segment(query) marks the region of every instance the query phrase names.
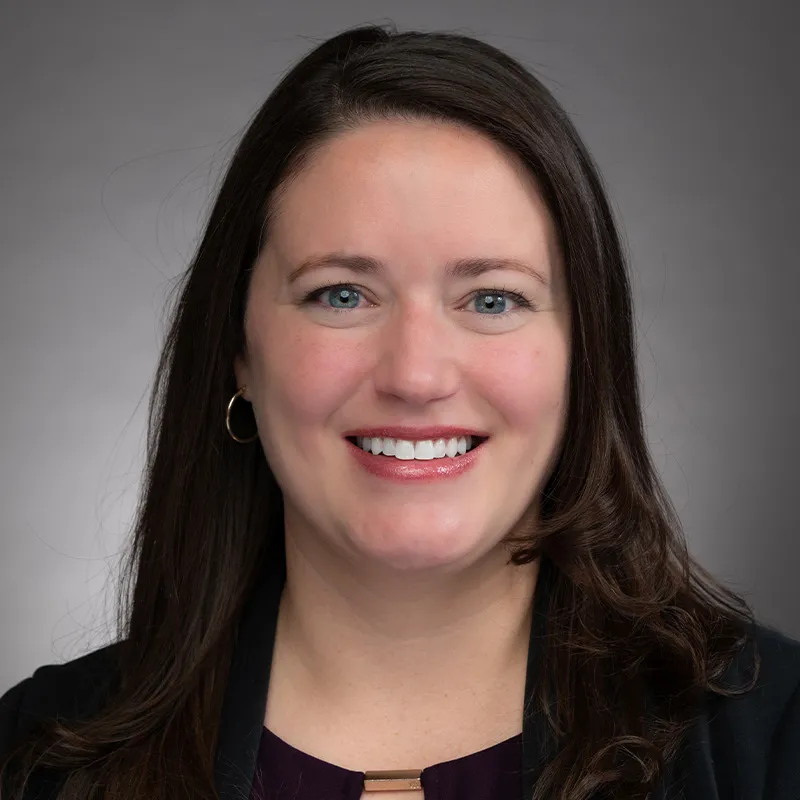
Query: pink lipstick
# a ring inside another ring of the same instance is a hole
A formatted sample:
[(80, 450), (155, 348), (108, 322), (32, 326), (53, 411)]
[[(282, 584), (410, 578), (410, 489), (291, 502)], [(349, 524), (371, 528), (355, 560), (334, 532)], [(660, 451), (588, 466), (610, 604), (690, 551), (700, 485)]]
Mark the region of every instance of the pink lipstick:
[[(374, 428), (365, 428), (348, 435), (346, 442), (351, 453), (358, 464), (374, 476), (389, 480), (404, 481), (430, 481), (457, 477), (475, 466), (481, 456), (486, 436), (470, 429), (440, 426), (435, 428), (402, 428), (396, 427)], [(425, 459), (397, 458), (393, 455), (375, 454), (364, 450), (356, 439), (363, 436), (387, 438), (409, 442), (447, 440), (463, 437), (472, 437), (472, 448), (465, 453)]]

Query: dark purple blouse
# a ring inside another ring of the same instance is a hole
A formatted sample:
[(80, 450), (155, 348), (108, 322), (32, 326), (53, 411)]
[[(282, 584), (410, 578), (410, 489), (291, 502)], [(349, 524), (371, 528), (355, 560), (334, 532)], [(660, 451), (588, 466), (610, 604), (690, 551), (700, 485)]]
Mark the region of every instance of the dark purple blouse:
[[(249, 800), (359, 800), (363, 791), (364, 773), (343, 768), (318, 759), (295, 748), (264, 727), (262, 732), (252, 791)], [(421, 773), (424, 800), (522, 800), (521, 772), (522, 738), (520, 734), (483, 750), (451, 761), (428, 766)], [(381, 791), (373, 795), (379, 800)]]

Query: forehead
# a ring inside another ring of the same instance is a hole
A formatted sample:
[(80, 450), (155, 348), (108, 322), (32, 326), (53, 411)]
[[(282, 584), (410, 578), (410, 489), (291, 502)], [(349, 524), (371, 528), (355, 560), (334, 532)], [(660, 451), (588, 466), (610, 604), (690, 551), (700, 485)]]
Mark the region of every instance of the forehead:
[(351, 249), (391, 260), (391, 255), (443, 259), (474, 255), (521, 258), (553, 256), (555, 237), (551, 217), (532, 178), (514, 155), (504, 152), (497, 143), (472, 130), (449, 123), (392, 120), (373, 122), (339, 134), (322, 145), (285, 187), (275, 204), (268, 244), (295, 258), (318, 251)]

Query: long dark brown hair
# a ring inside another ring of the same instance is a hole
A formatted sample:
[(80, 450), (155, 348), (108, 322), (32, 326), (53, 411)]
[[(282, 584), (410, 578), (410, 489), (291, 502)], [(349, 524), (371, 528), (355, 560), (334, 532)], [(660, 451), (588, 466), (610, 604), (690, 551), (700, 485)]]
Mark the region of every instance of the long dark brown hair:
[(560, 750), (537, 784), (535, 797), (580, 800), (598, 792), (616, 798), (644, 797), (675, 753), (704, 692), (728, 693), (721, 677), (743, 642), (752, 618), (743, 600), (718, 584), (689, 557), (677, 516), (658, 478), (646, 444), (637, 372), (631, 294), (625, 256), (597, 168), (566, 114), (543, 84), (514, 59), (483, 41), (450, 33), (397, 32), (389, 25), (351, 28), (319, 45), (288, 72), (255, 115), (231, 161), (197, 251), (181, 286), (151, 398), (146, 480), (120, 590), (120, 671), (115, 693), (97, 714), (79, 723), (48, 721), (18, 752), (21, 778), (35, 765), (63, 770), (68, 776), (59, 798), (214, 798), (213, 763), (222, 700), (237, 621), (269, 541), (283, 535), (282, 496), (259, 445), (238, 446), (226, 432), (223, 412), (236, 388), (232, 363), (243, 347), (243, 319), (251, 270), (269, 229), (278, 193), (316, 150), (343, 131), (377, 119), (427, 119), (469, 126), (517, 157), (535, 179), (558, 229), (572, 311), (572, 350), (567, 426), (562, 451), (544, 490), (535, 527), (511, 541), (514, 562), (523, 564), (544, 553), (558, 568), (549, 614), (545, 674), (535, 698), (560, 740)]

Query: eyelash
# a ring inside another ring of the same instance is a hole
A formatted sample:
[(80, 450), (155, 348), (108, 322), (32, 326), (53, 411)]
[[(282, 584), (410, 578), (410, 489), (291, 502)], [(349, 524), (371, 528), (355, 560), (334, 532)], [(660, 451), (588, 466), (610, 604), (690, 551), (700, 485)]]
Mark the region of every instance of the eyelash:
[[(471, 298), (492, 295), (504, 295), (511, 298), (518, 307), (501, 314), (487, 314), (481, 316), (509, 316), (515, 312), (534, 309), (534, 305), (527, 297), (517, 292), (501, 287), (479, 289), (472, 293)], [(301, 300), (301, 305), (312, 305), (327, 291), (338, 289), (354, 289), (363, 297), (363, 293), (358, 286), (351, 284), (327, 284), (309, 291)], [(324, 306), (326, 310), (338, 313), (346, 313), (357, 309), (347, 309)]]

